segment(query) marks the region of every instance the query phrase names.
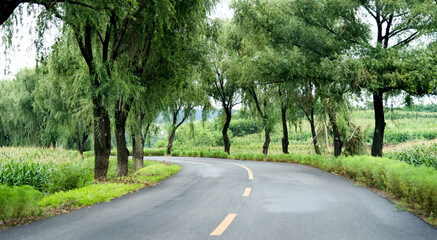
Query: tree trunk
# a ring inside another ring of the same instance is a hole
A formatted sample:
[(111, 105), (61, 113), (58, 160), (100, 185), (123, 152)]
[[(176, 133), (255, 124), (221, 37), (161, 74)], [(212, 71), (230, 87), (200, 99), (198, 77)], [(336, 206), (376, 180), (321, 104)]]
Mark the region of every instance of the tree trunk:
[(125, 129), (128, 112), (129, 110), (128, 103), (122, 103), (123, 100), (118, 100), (116, 105), (115, 116), (115, 130), (116, 134), (117, 152), (117, 156), (118, 170), (117, 175), (118, 177), (127, 176), (128, 172), (128, 162), (129, 152), (127, 148), (126, 140), (125, 135)]
[(110, 124), (109, 115), (105, 108), (101, 105), (101, 101), (100, 96), (93, 96), (93, 114), (94, 122), (93, 120), (94, 130), (94, 145), (95, 157), (94, 178), (97, 180), (102, 180), (106, 179), (109, 163), (109, 159), (111, 148), (111, 129)]
[(36, 124), (36, 144), (38, 148), (41, 146), (40, 135), (40, 128), (38, 124)]
[(320, 149), (318, 145), (317, 133), (316, 133), (314, 117), (314, 111), (312, 108), (311, 112), (311, 116), (309, 120), (311, 128), (312, 138), (313, 138), (312, 140), (316, 154), (321, 155)]
[(134, 171), (136, 171), (137, 170), (136, 165), (137, 165), (137, 161), (135, 157), (136, 155), (137, 147), (137, 143), (136, 138), (134, 130), (135, 131), (132, 127), (131, 131), (132, 143), (132, 152), (133, 150), (132, 155), (133, 156), (132, 159), (133, 161), (132, 166)]
[(269, 148), (270, 140), (271, 140), (270, 137), (270, 130), (266, 128), (265, 129), (265, 141), (263, 145), (263, 153), (265, 157), (267, 157)]
[(340, 134), (336, 120), (336, 114), (333, 108), (329, 107), (328, 108), (328, 114), (330, 122), (332, 126), (334, 138), (334, 156), (336, 157), (340, 155), (341, 155), (343, 145), (343, 141), (341, 139), (341, 134)]
[[(144, 140), (142, 132), (143, 120), (143, 116), (140, 115), (139, 119), (138, 120), (138, 128), (136, 133), (135, 134), (135, 143), (133, 146), (134, 152), (133, 157), (135, 160), (135, 168), (138, 170), (144, 167), (144, 159), (143, 161), (144, 155)], [(150, 126), (149, 124), (147, 128)]]
[[(143, 134), (140, 140), (142, 149), (144, 150), (145, 140), (149, 132), (149, 130), (151, 125), (150, 121), (147, 125), (146, 130), (144, 136)], [(143, 150), (143, 154), (144, 156), (144, 152)]]
[(174, 125), (172, 128), (172, 129), (168, 142), (167, 151), (167, 155), (171, 155), (171, 153), (172, 149), (175, 136), (176, 129)]
[(288, 150), (289, 143), (288, 136), (288, 129), (286, 116), (286, 112), (287, 110), (285, 105), (282, 105), (281, 108), (282, 121), (283, 131), (282, 146), (282, 150), (284, 154), (288, 154), (289, 153)]
[(84, 150), (85, 146), (85, 143), (88, 138), (88, 134), (84, 132), (81, 137), (79, 133), (77, 135), (77, 149), (81, 156), (82, 155), (83, 155)]
[(226, 153), (230, 154), (230, 145), (231, 147), (230, 140), (228, 135), (228, 131), (232, 116), (231, 114), (232, 114), (230, 109), (227, 109), (225, 108), (226, 119), (222, 130), (222, 134), (224, 143), (224, 149)]
[(371, 151), (371, 155), (374, 156), (382, 157), (383, 144), (384, 132), (386, 124), (385, 121), (384, 117), (383, 100), (383, 93), (379, 92), (381, 93), (373, 94), (374, 109), (375, 119), (375, 127), (372, 146)]

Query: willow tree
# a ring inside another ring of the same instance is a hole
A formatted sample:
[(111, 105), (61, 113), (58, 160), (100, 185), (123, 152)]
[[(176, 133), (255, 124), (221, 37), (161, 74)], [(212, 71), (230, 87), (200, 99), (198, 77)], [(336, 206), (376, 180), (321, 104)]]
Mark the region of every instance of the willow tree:
[[(375, 117), (375, 127), (372, 146), (372, 156), (382, 156), (383, 140), (385, 127), (384, 112), (384, 94), (403, 90), (415, 94), (422, 94), (427, 91), (425, 80), (413, 71), (405, 72), (408, 68), (403, 68), (399, 59), (405, 59), (405, 49), (411, 48), (411, 43), (430, 33), (436, 32), (436, 22), (437, 2), (432, 0), (416, 1), (397, 0), (393, 1), (375, 0), (356, 0), (352, 1), (336, 0), (329, 0), (318, 2), (301, 0), (297, 0), (292, 3), (295, 14), (307, 26), (331, 36), (328, 41), (336, 40), (341, 43), (351, 43), (362, 50), (362, 56), (366, 65), (363, 70), (364, 74), (362, 79), (351, 84), (368, 90), (373, 96), (373, 101)], [(374, 36), (365, 38), (367, 28), (374, 28)], [(363, 18), (361, 13), (366, 13)], [(409, 69), (414, 69), (410, 65)]]
[(214, 20), (209, 27), (208, 49), (210, 53), (205, 55), (205, 62), (204, 69), (202, 72), (203, 77), (202, 86), (208, 94), (211, 97), (221, 105), (224, 113), (224, 120), (222, 128), (222, 134), (224, 146), (224, 151), (229, 154), (231, 146), (228, 131), (232, 117), (232, 109), (238, 104), (240, 99), (239, 90), (237, 79), (239, 75), (234, 69), (235, 65), (232, 64), (235, 60), (237, 56), (237, 51), (230, 46), (232, 41), (232, 31), (235, 31), (235, 27), (230, 22), (222, 20)]
[(399, 60), (405, 57), (402, 52), (410, 47), (410, 43), (430, 33), (437, 31), (435, 20), (437, 9), (437, 2), (432, 0), (418, 1), (406, 1), (402, 0), (390, 1), (364, 1), (358, 1), (368, 14), (368, 18), (360, 20), (367, 23), (367, 19), (370, 19), (376, 27), (374, 39), (376, 39), (376, 45), (372, 46), (371, 41), (363, 44), (366, 49), (366, 71), (369, 75), (362, 85), (372, 93), (375, 116), (375, 126), (371, 154), (374, 156), (382, 156), (383, 142), (385, 126), (383, 95), (398, 90), (403, 90), (415, 94), (422, 94), (427, 92), (428, 80), (415, 74), (415, 71), (406, 72), (407, 70)]

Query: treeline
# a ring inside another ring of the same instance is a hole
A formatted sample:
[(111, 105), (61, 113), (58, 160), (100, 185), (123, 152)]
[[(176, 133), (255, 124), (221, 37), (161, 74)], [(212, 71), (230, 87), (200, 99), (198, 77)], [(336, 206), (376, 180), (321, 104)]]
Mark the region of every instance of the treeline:
[[(321, 154), (318, 137), (331, 135), (334, 142), (334, 156), (340, 155), (344, 145), (349, 154), (355, 154), (362, 140), (359, 127), (351, 121), (348, 100), (367, 92), (373, 96), (375, 127), (371, 152), (373, 156), (382, 156), (385, 129), (384, 98), (404, 92), (409, 96), (435, 95), (437, 64), (436, 24), (437, 3), (433, 1), (350, 1), (336, 0), (316, 1), (296, 0), (292, 1), (242, 0), (233, 2), (234, 16), (232, 20), (209, 20), (207, 16), (216, 1), (212, 0), (184, 1), (93, 1), (36, 1), (46, 8), (39, 18), (39, 23), (47, 23), (56, 19), (62, 20), (62, 35), (53, 46), (51, 52), (41, 60), (37, 68), (21, 72), (12, 82), (2, 82), (0, 105), (2, 111), (0, 133), (2, 143), (49, 146), (54, 145), (63, 137), (69, 147), (75, 142), (81, 152), (92, 135), (95, 155), (95, 179), (106, 178), (112, 138), (116, 140), (119, 177), (127, 174), (128, 151), (126, 145), (127, 132), (132, 139), (135, 164), (141, 168), (144, 143), (158, 115), (163, 114), (169, 123), (167, 154), (171, 154), (176, 131), (185, 122), (193, 118), (193, 109), (202, 107), (205, 118), (211, 108), (211, 98), (222, 108), (222, 137), (225, 152), (230, 153), (231, 146), (228, 132), (234, 107), (241, 103), (260, 119), (265, 137), (262, 152), (267, 156), (274, 126), (281, 122), (283, 132), (282, 147), (284, 154), (289, 152), (288, 122), (297, 121), (302, 114), (311, 126), (312, 143), (316, 153)], [(6, 28), (13, 26), (14, 17), (9, 17), (17, 5), (6, 7), (0, 16), (8, 16), (1, 23)], [(49, 24), (38, 24), (41, 33)], [(427, 44), (413, 44), (425, 38)], [(371, 24), (377, 25), (375, 31), (370, 31)]]

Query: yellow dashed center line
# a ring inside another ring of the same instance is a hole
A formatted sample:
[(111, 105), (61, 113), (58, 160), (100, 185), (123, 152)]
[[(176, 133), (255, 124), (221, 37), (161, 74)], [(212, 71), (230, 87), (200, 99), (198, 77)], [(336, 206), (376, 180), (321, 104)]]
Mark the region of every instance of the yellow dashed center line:
[(231, 223), (233, 221), (237, 214), (233, 213), (232, 214), (228, 214), (226, 217), (220, 224), (213, 232), (211, 232), (210, 236), (218, 236), (222, 234), (227, 228)]
[(248, 197), (249, 196), (251, 192), (251, 188), (245, 188), (245, 190), (243, 194), (243, 197)]
[(244, 168), (248, 173), (248, 178), (249, 180), (253, 180), (253, 174), (251, 170), (245, 166), (240, 164), (234, 163), (228, 163), (230, 164), (238, 166)]

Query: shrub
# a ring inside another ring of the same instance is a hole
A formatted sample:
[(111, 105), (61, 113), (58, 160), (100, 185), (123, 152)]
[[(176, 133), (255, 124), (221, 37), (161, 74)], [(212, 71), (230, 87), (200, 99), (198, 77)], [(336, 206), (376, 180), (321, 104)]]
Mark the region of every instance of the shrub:
[(16, 186), (12, 187), (4, 185), (0, 185), (0, 220), (5, 220), (28, 216), (37, 214), (39, 211), (39, 201), (42, 197), (42, 193), (29, 186)]
[(166, 154), (167, 149), (144, 149), (144, 156), (165, 156)]
[(258, 121), (251, 119), (233, 119), (230, 124), (229, 129), (233, 136), (237, 136), (239, 137), (247, 135), (261, 132), (263, 128), (262, 123)]

